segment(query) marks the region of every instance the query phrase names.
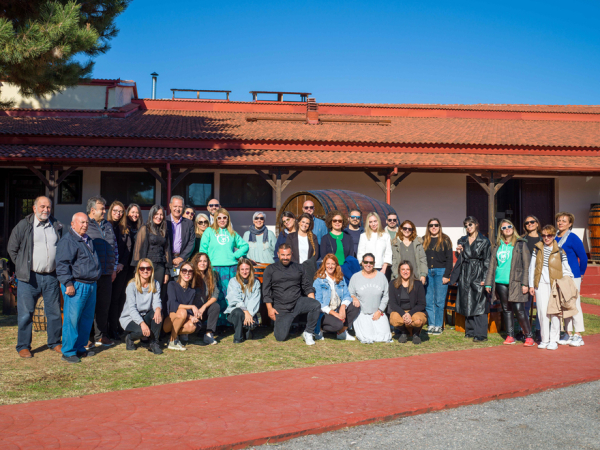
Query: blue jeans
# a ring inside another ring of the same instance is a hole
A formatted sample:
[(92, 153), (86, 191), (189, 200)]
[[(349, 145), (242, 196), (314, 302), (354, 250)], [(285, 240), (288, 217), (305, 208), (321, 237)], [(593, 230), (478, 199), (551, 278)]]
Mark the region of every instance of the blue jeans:
[(62, 323), (60, 307), (60, 285), (55, 274), (39, 274), (34, 272), (30, 272), (29, 282), (19, 281), (17, 295), (18, 333), (16, 350), (18, 352), (24, 349), (31, 349), (33, 316), (35, 307), (40, 294), (44, 300), (44, 308), (47, 321), (47, 344), (49, 348), (53, 348), (61, 343), (61, 329)]
[(67, 357), (87, 352), (85, 346), (88, 341), (94, 320), (96, 301), (96, 283), (90, 284), (75, 282), (74, 285), (75, 291), (75, 295), (71, 297), (66, 294), (66, 287), (61, 285), (64, 301), (64, 316), (62, 354)]
[(426, 311), (428, 318), (429, 327), (442, 327), (443, 323), (443, 316), (445, 307), (445, 303), (448, 289), (448, 285), (443, 284), (442, 279), (445, 272), (445, 268), (433, 268), (428, 271), (426, 290)]

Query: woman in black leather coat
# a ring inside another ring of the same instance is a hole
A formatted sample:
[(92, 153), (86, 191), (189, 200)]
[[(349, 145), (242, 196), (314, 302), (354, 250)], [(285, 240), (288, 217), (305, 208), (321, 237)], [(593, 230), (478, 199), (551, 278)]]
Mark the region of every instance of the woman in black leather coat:
[(487, 341), (487, 335), (489, 306), (488, 297), (484, 287), (485, 278), (488, 270), (491, 250), (490, 240), (479, 232), (479, 224), (476, 218), (470, 216), (465, 219), (464, 225), (468, 235), (458, 239), (457, 248), (459, 256), (451, 277), (451, 283), (458, 282), (458, 286), (456, 302), (456, 312), (465, 316), (465, 337), (473, 338), (473, 342), (480, 342)]

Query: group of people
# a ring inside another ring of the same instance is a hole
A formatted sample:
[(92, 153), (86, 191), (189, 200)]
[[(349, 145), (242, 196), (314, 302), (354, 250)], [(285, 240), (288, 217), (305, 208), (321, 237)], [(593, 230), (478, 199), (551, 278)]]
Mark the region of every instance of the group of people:
[[(255, 212), (250, 229), (241, 236), (234, 230), (229, 212), (215, 198), (208, 201), (206, 213), (197, 213), (179, 196), (171, 197), (168, 214), (161, 205), (152, 206), (144, 223), (140, 206), (115, 201), (110, 205), (99, 195), (88, 200), (86, 213), (74, 213), (70, 227), (64, 226), (51, 215), (52, 202), (44, 196), (36, 198), (32, 212), (13, 229), (7, 246), (18, 280), (18, 354), (30, 359), (32, 319), (38, 297), (43, 296), (47, 321), (48, 347), (61, 354), (65, 361), (75, 363), (94, 354), (95, 346), (109, 347), (124, 337), (127, 350), (136, 350), (135, 340), (156, 354), (161, 354), (160, 335), (169, 336), (168, 350), (186, 351), (187, 334), (199, 333), (207, 345), (214, 345), (218, 325), (234, 327), (234, 344), (250, 339), (259, 321), (259, 306), (264, 303), (278, 342), (286, 339), (297, 316), (306, 315), (303, 337), (308, 346), (323, 338), (323, 332), (334, 333), (339, 340), (358, 340), (363, 343), (392, 342), (392, 332), (397, 331), (399, 343), (406, 343), (411, 335), (413, 344), (419, 344), (421, 328), (428, 324), (428, 335), (441, 335), (448, 285), (458, 283), (456, 309), (466, 320), (466, 336), (477, 342), (487, 340), (487, 319), (492, 291), (501, 302), (507, 336), (505, 344), (516, 343), (512, 315), (516, 316), (527, 346), (534, 346), (528, 313), (535, 294), (541, 335), (540, 348), (554, 349), (559, 344), (582, 345), (583, 322), (578, 291), (588, 261), (580, 239), (570, 231), (575, 218), (567, 212), (557, 215), (558, 233), (552, 225), (542, 227), (533, 215), (525, 220), (525, 234), (521, 239), (510, 220), (500, 222), (497, 242), (493, 245), (479, 232), (477, 219), (469, 216), (464, 223), (466, 235), (458, 241), (456, 265), (451, 242), (438, 219), (429, 220), (424, 238), (419, 238), (413, 222), (388, 213), (385, 226), (376, 212), (369, 212), (363, 221), (362, 211), (330, 211), (324, 220), (314, 216), (315, 204), (307, 200), (299, 217), (288, 211), (282, 212), (279, 237), (267, 229), (265, 212)], [(557, 288), (565, 298), (572, 299), (570, 312), (551, 300)], [(559, 340), (560, 314), (565, 318), (566, 336)], [(257, 264), (264, 268), (262, 285), (254, 273)], [(60, 290), (64, 301), (64, 321), (60, 309)]]

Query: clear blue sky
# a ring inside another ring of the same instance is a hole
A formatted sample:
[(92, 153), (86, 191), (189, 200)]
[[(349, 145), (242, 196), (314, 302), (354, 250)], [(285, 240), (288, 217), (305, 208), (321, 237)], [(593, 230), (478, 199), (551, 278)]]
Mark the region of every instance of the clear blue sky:
[(159, 72), (157, 98), (171, 97), (170, 88), (233, 90), (231, 100), (251, 100), (250, 90), (310, 91), (318, 102), (373, 103), (515, 103), (538, 104), (600, 104), (600, 34), (598, 28), (600, 1), (423, 1), (401, 2), (349, 1), (230, 1), (226, 2), (134, 0), (117, 22), (121, 31), (107, 54), (96, 59), (94, 77), (132, 79), (137, 82), (140, 97), (151, 97), (151, 72)]

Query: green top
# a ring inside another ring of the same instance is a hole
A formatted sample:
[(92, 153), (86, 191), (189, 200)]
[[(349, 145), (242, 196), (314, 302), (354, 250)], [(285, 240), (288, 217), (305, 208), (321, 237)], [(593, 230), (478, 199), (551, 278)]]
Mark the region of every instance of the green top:
[(343, 246), (342, 241), (343, 237), (343, 233), (336, 235), (331, 232), (329, 233), (332, 238), (336, 240), (336, 248), (335, 255), (337, 258), (340, 265), (340, 266), (344, 264), (345, 262), (345, 258)]
[(512, 244), (507, 244), (502, 241), (498, 249), (496, 254), (497, 262), (497, 267), (495, 275), (495, 282), (501, 284), (510, 284), (510, 273), (513, 251), (514, 248)]
[(219, 229), (218, 236), (213, 229), (209, 227), (204, 232), (201, 239), (200, 252), (207, 253), (213, 267), (232, 266), (236, 265), (239, 258), (244, 256), (248, 253), (249, 247), (248, 243), (242, 239), (240, 235), (236, 233), (232, 237), (226, 229)]

